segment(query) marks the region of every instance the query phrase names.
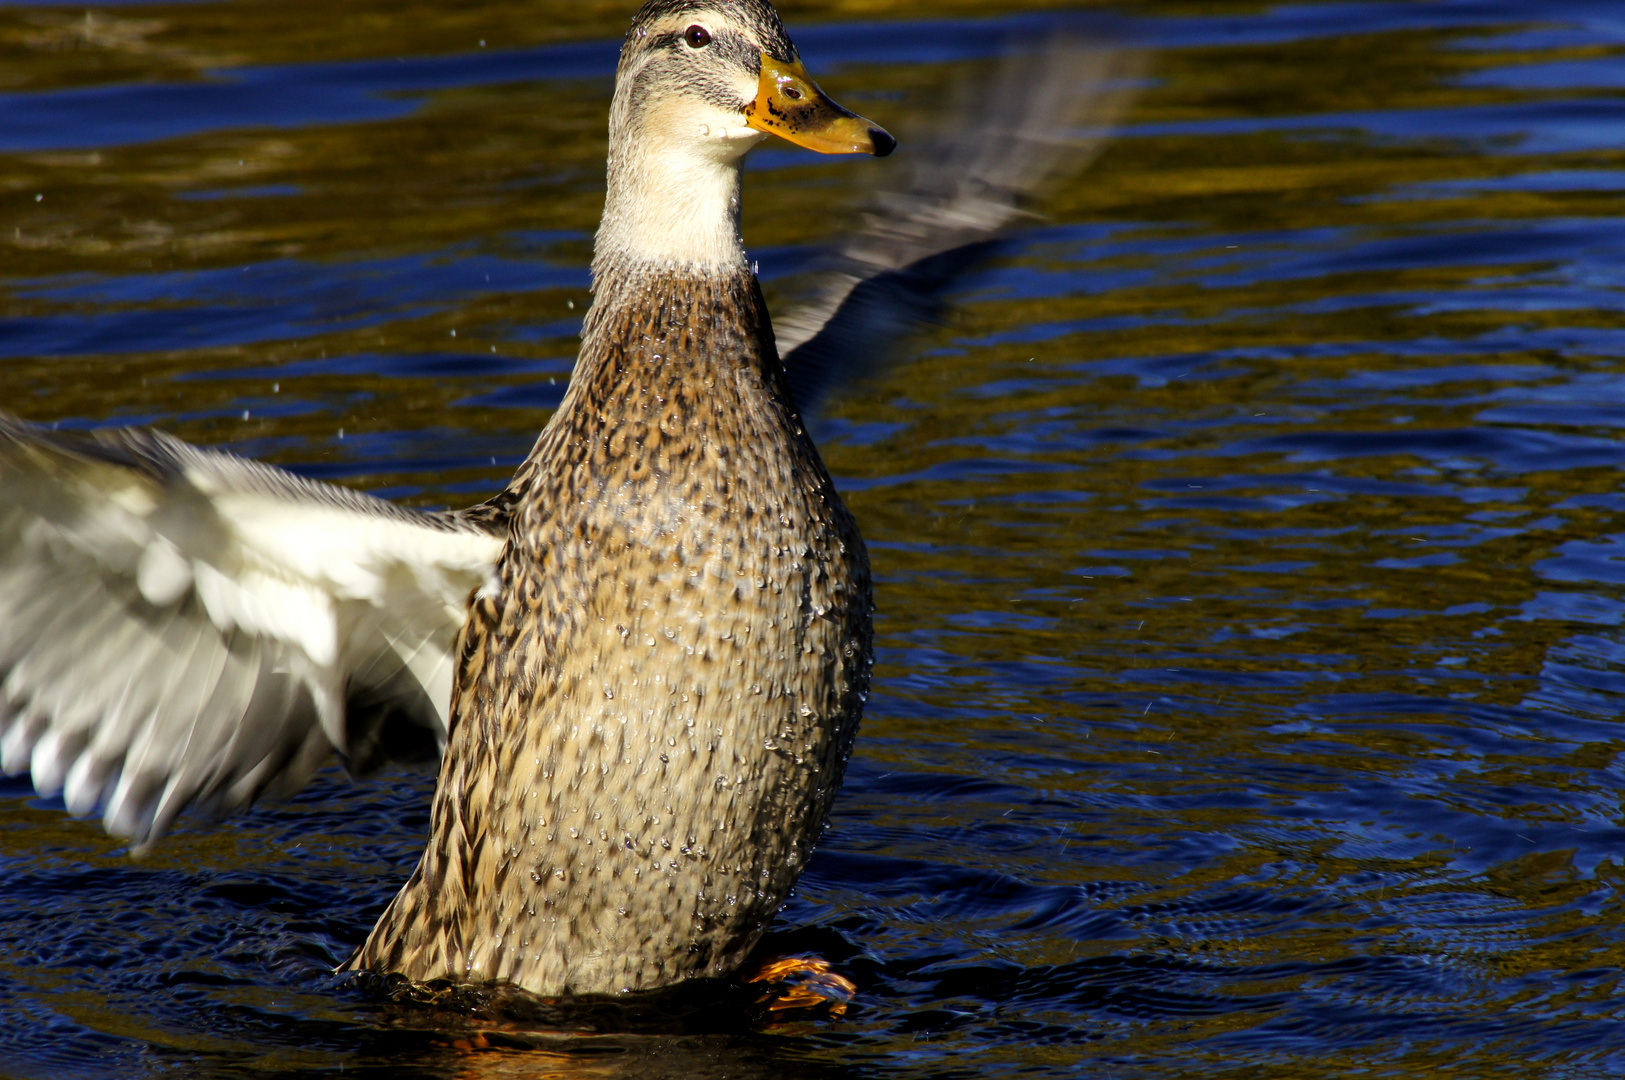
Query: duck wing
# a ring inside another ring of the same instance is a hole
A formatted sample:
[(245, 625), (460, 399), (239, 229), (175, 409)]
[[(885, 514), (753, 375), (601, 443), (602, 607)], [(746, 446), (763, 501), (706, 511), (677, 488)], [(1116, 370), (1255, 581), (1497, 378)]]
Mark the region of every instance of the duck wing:
[(1098, 153), (1113, 120), (1128, 100), (1127, 86), (1138, 65), (1135, 54), (1058, 32), (1038, 41), (1013, 42), (990, 80), (963, 80), (936, 136), (924, 139), (905, 186), (877, 194), (864, 218), (864, 227), (838, 246), (806, 303), (775, 322), (775, 331), (793, 398), (804, 416), (812, 418), (831, 393), (845, 383), (877, 373), (894, 357), (899, 339), (941, 316), (947, 294), (993, 257), (1014, 222), (1034, 219), (1027, 207), (1058, 180), (1079, 173)]
[(488, 580), (505, 540), (500, 518), (422, 513), (147, 430), (103, 430), (86, 439), (58, 435), (0, 414), (0, 764), (9, 775), (29, 771), (40, 793), (61, 792), (75, 814), (102, 808), (106, 829), (146, 847), (189, 805), (220, 814), (245, 806), (264, 790), (297, 790), (335, 748), (358, 771), (390, 757), (437, 753), (446, 736), (453, 646), (471, 594)]

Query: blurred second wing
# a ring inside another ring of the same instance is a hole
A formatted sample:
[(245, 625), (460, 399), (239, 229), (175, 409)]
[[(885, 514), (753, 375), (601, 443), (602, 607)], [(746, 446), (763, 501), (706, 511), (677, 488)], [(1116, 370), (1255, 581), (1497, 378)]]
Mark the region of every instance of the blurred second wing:
[(926, 136), (911, 154), (915, 163), (904, 186), (878, 194), (865, 216), (865, 226), (839, 246), (808, 302), (775, 320), (775, 331), (793, 396), (803, 415), (812, 418), (830, 395), (846, 383), (874, 375), (895, 359), (900, 338), (940, 316), (946, 293), (979, 269), (994, 252), (1012, 224), (1031, 215), (1029, 207), (1048, 187), (1083, 170), (1096, 155), (1124, 103), (1139, 60), (1134, 53), (1057, 32), (1038, 41), (1015, 39), (991, 79), (962, 81), (954, 105), (940, 109), (935, 134)]

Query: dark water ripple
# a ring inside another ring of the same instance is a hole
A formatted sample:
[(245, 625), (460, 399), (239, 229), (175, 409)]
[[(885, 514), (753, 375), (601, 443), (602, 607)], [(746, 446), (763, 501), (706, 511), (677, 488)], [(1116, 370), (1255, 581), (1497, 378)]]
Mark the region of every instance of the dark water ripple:
[[(894, 374), (839, 401), (822, 428), (827, 457), (866, 531), (880, 580), (880, 667), (867, 723), (829, 834), (774, 932), (773, 948), (820, 952), (861, 986), (846, 1018), (765, 1028), (716, 1014), (689, 1036), (633, 1029), (591, 1036), (506, 1028), (504, 1049), (458, 1050), (481, 1019), (390, 1005), (333, 974), (417, 858), (431, 781), (401, 772), (352, 785), (335, 767), (299, 796), (216, 826), (189, 823), (142, 862), (18, 781), (0, 782), (0, 1076), (765, 1076), (1610, 1076), (1625, 1071), (1622, 706), (1625, 696), (1625, 228), (1625, 25), (1611, 0), (1204, 4), (1144, 0), (1101, 17), (1152, 48), (1141, 95), (1092, 171), (1064, 185)], [(120, 4), (96, 14), (45, 5), (0, 10), (1, 405), (64, 427), (141, 422), (422, 505), (473, 501), (503, 482), (562, 393), (587, 297), (585, 262), (601, 194), (603, 110), (624, 6), (524, 0), (501, 5)], [(1078, 18), (950, 3), (819, 3), (790, 13), (805, 55), (833, 89), (910, 140), (1007, 39)], [(825, 161), (771, 147), (752, 159), (745, 230), (775, 304), (794, 294), (825, 233), (888, 163)]]

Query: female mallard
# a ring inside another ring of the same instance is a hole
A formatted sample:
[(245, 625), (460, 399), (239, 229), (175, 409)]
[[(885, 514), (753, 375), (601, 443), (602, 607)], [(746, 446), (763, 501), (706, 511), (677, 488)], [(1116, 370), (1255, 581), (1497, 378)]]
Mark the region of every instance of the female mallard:
[(803, 71), (773, 9), (764, 1), (649, 0), (636, 16), (622, 51), (611, 118), (607, 200), (593, 260), (594, 297), (573, 379), (561, 406), (501, 497), (511, 527), (493, 579), (478, 591), (458, 642), (450, 734), (432, 810), (430, 842), (416, 870), (347, 967), (426, 979), (501, 980), (544, 994), (640, 989), (733, 970), (762, 933), (802, 869), (840, 781), (869, 683), (872, 599), (865, 548), (790, 400), (765, 307), (739, 238), (740, 160), (770, 130), (823, 151), (889, 153), (889, 135), (828, 101)]
[[(333, 745), (367, 759), (393, 724), (424, 718), (424, 695), (444, 694), (450, 711), (427, 848), (415, 872), (346, 967), (427, 981), (506, 982), (543, 995), (636, 990), (733, 970), (765, 929), (802, 869), (839, 785), (869, 683), (872, 599), (865, 548), (791, 402), (762, 297), (739, 238), (740, 160), (771, 131), (821, 151), (889, 153), (894, 140), (818, 91), (767, 0), (649, 0), (636, 15), (622, 51), (611, 118), (607, 200), (593, 260), (594, 299), (569, 392), (512, 481), (490, 504), (461, 515), (420, 515), (146, 433), (119, 433), (76, 447), (8, 422), (1, 532), (14, 555), (0, 572), (7, 613), (4, 760), (83, 811), (103, 802), (109, 828), (147, 841), (190, 801), (232, 807), (279, 777), (300, 782)], [(449, 673), (442, 660), (447, 619), (461, 624)]]
[[(801, 869), (829, 809), (858, 720), (870, 662), (870, 590), (863, 545), (801, 424), (738, 233), (739, 160), (769, 129), (820, 150), (888, 152), (891, 138), (821, 96), (765, 0), (651, 0), (637, 14), (622, 53), (612, 116), (608, 198), (594, 262), (595, 300), (568, 395), (514, 479), (497, 498), (465, 511), (425, 514), (149, 432), (105, 429), (83, 441), (0, 418), (0, 763), (82, 814), (100, 807), (106, 828), (145, 849), (190, 805), (219, 814), (303, 784), (335, 748), (355, 772), (416, 751), (443, 749), (429, 844), (416, 871), (347, 968), (461, 982), (507, 981), (544, 994), (634, 989), (730, 970), (758, 937)], [(1100, 82), (1077, 52), (1062, 50), (1007, 84), (983, 126), (967, 125), (965, 158), (939, 160), (851, 252), (827, 294), (823, 319), (800, 319), (793, 371), (804, 403), (838, 370), (860, 366), (923, 311), (1015, 213), (1014, 201), (1071, 147), (1051, 133), (1074, 122)]]

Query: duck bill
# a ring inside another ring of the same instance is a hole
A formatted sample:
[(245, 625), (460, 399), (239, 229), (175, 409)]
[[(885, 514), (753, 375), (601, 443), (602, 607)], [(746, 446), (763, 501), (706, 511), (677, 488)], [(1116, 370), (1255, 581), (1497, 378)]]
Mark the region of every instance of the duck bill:
[(882, 128), (840, 106), (824, 94), (799, 63), (787, 63), (762, 54), (761, 73), (757, 96), (745, 110), (746, 122), (751, 128), (779, 136), (797, 144), (822, 153), (867, 153), (879, 157), (887, 156), (896, 147), (896, 140)]

